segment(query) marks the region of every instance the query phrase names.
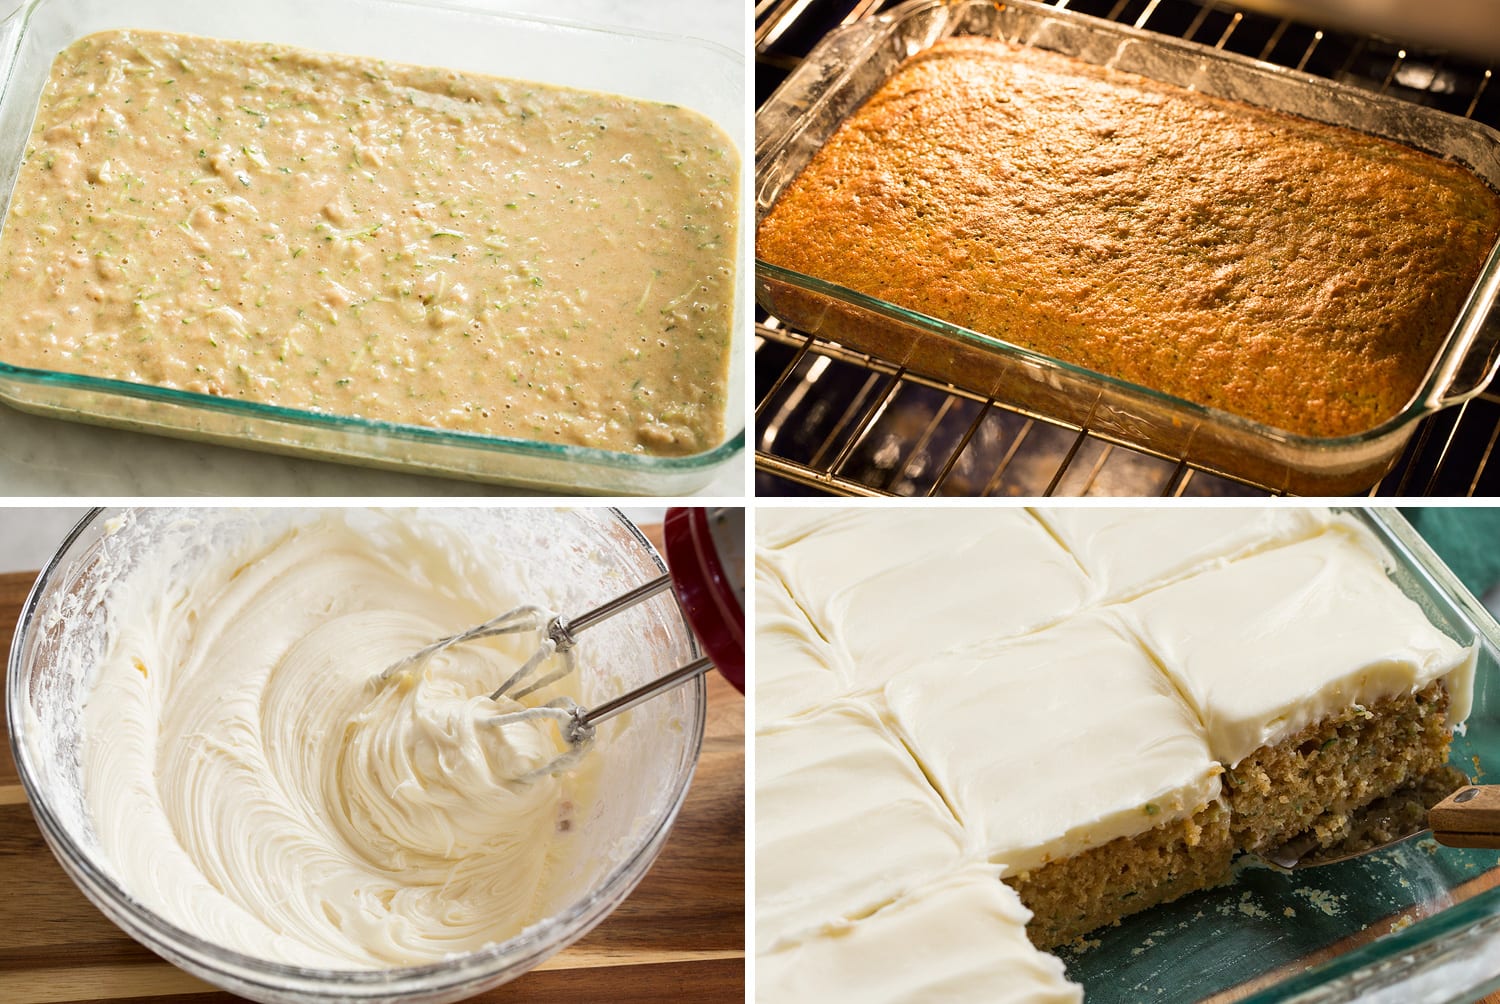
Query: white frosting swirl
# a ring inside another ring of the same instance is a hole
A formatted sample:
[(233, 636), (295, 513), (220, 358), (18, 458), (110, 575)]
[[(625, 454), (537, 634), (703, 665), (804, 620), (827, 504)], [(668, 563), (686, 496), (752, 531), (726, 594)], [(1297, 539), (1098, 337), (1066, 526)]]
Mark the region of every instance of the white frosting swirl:
[[(380, 548), (333, 512), (258, 549), (184, 573), (164, 561), (157, 582), (134, 581), (134, 592), (113, 598), (117, 634), (86, 706), (85, 793), (101, 844), (122, 883), (177, 926), (261, 959), (332, 968), (367, 968), (422, 963), (506, 939), (542, 918), (545, 888), (579, 804), (592, 795), (594, 758), (585, 758), (579, 771), (530, 783), (515, 781), (561, 751), (557, 727), (547, 719), (496, 726), (489, 719), (521, 705), (485, 696), (520, 664), (536, 636), (487, 640), (451, 648), (377, 687), (371, 680), (399, 657), (529, 599), (498, 576), (472, 577), (444, 555), (465, 542), (383, 526)], [(566, 681), (526, 700), (539, 703), (569, 690)]]

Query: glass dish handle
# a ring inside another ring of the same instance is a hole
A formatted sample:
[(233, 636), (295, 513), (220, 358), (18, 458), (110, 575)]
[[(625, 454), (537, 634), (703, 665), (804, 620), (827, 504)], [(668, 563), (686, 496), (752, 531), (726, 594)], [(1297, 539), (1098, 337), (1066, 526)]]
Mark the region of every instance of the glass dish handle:
[(1485, 314), (1471, 340), (1443, 364), (1445, 370), (1434, 384), (1427, 403), (1435, 409), (1463, 403), (1484, 390), (1500, 370), (1500, 285), (1500, 250), (1497, 250), (1475, 295), (1475, 301), (1486, 305)]

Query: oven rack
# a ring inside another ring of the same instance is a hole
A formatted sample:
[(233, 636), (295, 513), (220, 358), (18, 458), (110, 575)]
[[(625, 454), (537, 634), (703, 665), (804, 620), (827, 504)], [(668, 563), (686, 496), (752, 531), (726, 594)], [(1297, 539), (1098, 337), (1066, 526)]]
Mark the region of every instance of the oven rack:
[[(1090, 496), (1255, 497), (1280, 493), (1124, 443), (1086, 426), (1069, 425), (915, 374), (886, 361), (786, 328), (773, 318), (764, 318), (756, 328), (757, 429), (757, 495), (820, 493), (873, 496), (1011, 495), (1021, 497)], [(1369, 491), (1371, 496), (1500, 495), (1500, 464), (1489, 466), (1500, 436), (1500, 394), (1488, 390), (1471, 401), (1422, 422), (1393, 471)]]
[[(1253, 484), (1118, 441), (1085, 426), (1065, 424), (916, 374), (892, 363), (801, 332), (759, 313), (755, 341), (757, 494), (1099, 496), (1260, 496), (1280, 494), (1273, 486)], [(1189, 0), (1056, 0), (1052, 5), (1187, 39), (1424, 104), (1500, 127), (1500, 85), (1493, 81), (1496, 67), (1409, 48), (1386, 40), (1331, 31), (1218, 3)], [(1471, 401), (1423, 420), (1392, 471), (1368, 491), (1371, 496), (1500, 496), (1500, 461), (1491, 466), (1500, 434), (1500, 393), (1493, 387)], [(828, 30), (894, 5), (899, 0), (759, 0), (755, 6), (756, 92), (761, 103)]]

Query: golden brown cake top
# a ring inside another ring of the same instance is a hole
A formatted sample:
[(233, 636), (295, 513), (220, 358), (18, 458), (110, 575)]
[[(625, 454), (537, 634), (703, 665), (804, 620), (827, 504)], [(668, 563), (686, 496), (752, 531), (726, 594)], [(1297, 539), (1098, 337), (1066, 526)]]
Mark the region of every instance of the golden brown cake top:
[(983, 38), (948, 40), (912, 58), (838, 130), (760, 224), (760, 258), (1081, 366), (1294, 432), (1325, 437), (1360, 433), (1397, 414), (1416, 392), (1500, 231), (1500, 196), (1461, 166), (1379, 138), (1194, 93), (1051, 53)]

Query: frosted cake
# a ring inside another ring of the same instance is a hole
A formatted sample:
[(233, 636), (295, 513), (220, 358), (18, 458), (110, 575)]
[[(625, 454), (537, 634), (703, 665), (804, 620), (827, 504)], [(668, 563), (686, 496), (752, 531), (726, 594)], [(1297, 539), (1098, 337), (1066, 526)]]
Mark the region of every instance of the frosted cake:
[(842, 680), (833, 667), (831, 651), (809, 628), (807, 621), (781, 582), (763, 566), (757, 566), (755, 578), (755, 594), (757, 606), (756, 641), (758, 655), (756, 689), (759, 713), (768, 721), (811, 709), (836, 696), (843, 688)]
[[(851, 690), (876, 690), (898, 671), (925, 657), (939, 638), (944, 648), (958, 648), (1037, 630), (1080, 608), (1089, 595), (1089, 582), (1076, 561), (1061, 548), (1041, 524), (1022, 510), (992, 510), (982, 518), (958, 518), (953, 509), (846, 509), (837, 521), (804, 519), (789, 543), (778, 549), (774, 570), (843, 662)], [(991, 576), (979, 588), (974, 570), (1021, 566), (1029, 569), (1025, 578)], [(796, 523), (796, 516), (772, 521), (773, 531)], [(857, 632), (836, 629), (846, 623), (859, 625)], [(920, 633), (910, 630), (913, 623), (924, 626)]]
[[(1469, 712), (1475, 652), (1441, 633), (1391, 579), (1380, 541), (1350, 517), (1313, 509), (834, 509), (765, 511), (758, 535), (757, 675), (771, 684), (757, 693), (757, 967), (759, 1000), (1078, 1000), (1082, 993), (1034, 955), (1156, 904), (1231, 880), (1234, 855), (1303, 837), (1330, 846), (1348, 834), (1350, 813), (1444, 766), (1451, 734)], [(881, 839), (886, 804), (900, 807), (890, 825), (911, 826), (915, 805), (928, 826), (956, 825), (956, 856), (905, 857), (903, 839)], [(937, 903), (974, 913), (942, 947), (957, 969), (899, 977), (916, 952), (936, 971)], [(916, 778), (932, 792), (948, 817), (911, 789)], [(798, 885), (796, 910), (783, 910), (790, 884)], [(878, 787), (872, 777), (882, 761), (891, 769)]]
[(785, 1004), (820, 1004), (842, 1000), (879, 1004), (940, 1001), (946, 1004), (1076, 1004), (1082, 1000), (1081, 990), (1067, 981), (1061, 962), (1035, 948), (1027, 939), (1025, 925), (1030, 915), (1014, 892), (998, 881), (995, 869), (972, 865), (942, 877), (902, 897), (863, 922), (821, 933), (760, 956), (757, 961), (757, 999)]
[[(905, 892), (959, 866), (965, 858), (965, 835), (948, 807), (926, 781), (918, 764), (866, 704), (841, 700), (802, 719), (777, 724), (759, 735), (757, 750), (760, 869), (757, 876), (757, 939), (765, 947), (866, 915)], [(869, 866), (857, 874), (840, 866), (845, 858), (854, 857)]]
[(1220, 766), (1211, 758), (1205, 731), (1194, 713), (1117, 619), (1108, 613), (1088, 613), (984, 652), (947, 654), (896, 676), (883, 692), (891, 718), (935, 784), (982, 847), (987, 859), (1001, 865), (1036, 916), (1031, 927), (1033, 941), (1045, 948), (1067, 941), (1114, 919), (1118, 910), (1117, 876), (1129, 875), (1141, 908), (1227, 879), (1231, 860), (1229, 817), (1220, 798)]
[[(1212, 753), (1227, 769), (1225, 786), (1239, 846), (1248, 849), (1271, 848), (1312, 827), (1327, 844), (1348, 833), (1350, 812), (1444, 765), (1452, 723), (1466, 720), (1471, 704), (1473, 655), (1433, 628), (1420, 609), (1387, 578), (1384, 554), (1367, 534), (1334, 529), (1301, 543), (1236, 561), (1146, 595), (1124, 607), (1123, 615), (1203, 721)], [(1257, 617), (1245, 618), (1240, 611), (1257, 602)]]

